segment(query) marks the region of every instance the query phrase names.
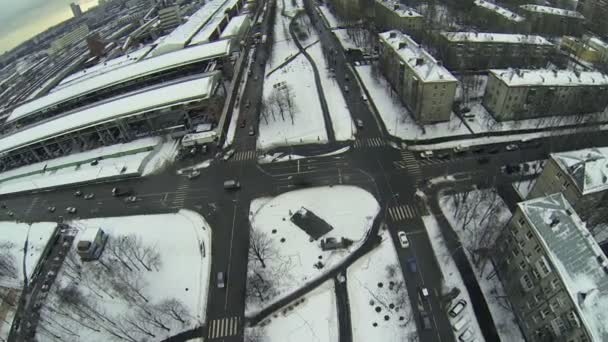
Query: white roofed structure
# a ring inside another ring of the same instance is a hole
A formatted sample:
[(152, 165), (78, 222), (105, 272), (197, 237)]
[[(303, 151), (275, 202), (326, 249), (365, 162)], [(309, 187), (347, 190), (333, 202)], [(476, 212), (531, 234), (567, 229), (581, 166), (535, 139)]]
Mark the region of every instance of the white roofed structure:
[(590, 148), (581, 150), (557, 153), (551, 154), (551, 158), (555, 160), (564, 173), (569, 176), (583, 195), (595, 192), (608, 190), (608, 148)]
[(539, 13), (573, 18), (584, 19), (584, 17), (580, 12), (554, 7), (545, 6), (530, 4), (522, 5), (521, 4), (520, 8), (526, 11)]
[(239, 15), (231, 19), (229, 23), (226, 27), (222, 32), (220, 39), (232, 38), (233, 37), (240, 36), (243, 31), (247, 30), (251, 24), (248, 15)]
[(220, 77), (220, 71), (215, 71), (195, 78), (191, 77), (186, 80), (178, 81), (168, 85), (156, 86), (120, 96), (95, 105), (75, 110), (64, 115), (5, 136), (0, 139), (0, 155), (11, 151), (55, 137), (87, 128), (92, 127), (121, 118), (127, 117), (191, 102), (197, 102), (209, 98), (219, 83)]
[(494, 3), (483, 0), (475, 0), (474, 3), (476, 6), (484, 8), (490, 10), (495, 13), (503, 17), (508, 20), (515, 22), (521, 22), (526, 21), (524, 17)]
[(499, 33), (461, 32), (441, 32), (441, 35), (451, 42), (488, 42), (510, 44), (522, 44), (545, 45), (554, 45), (542, 36), (534, 35), (515, 34)]
[(550, 69), (529, 70), (502, 69), (493, 69), (489, 72), (509, 86), (568, 86), (591, 85), (608, 85), (608, 77), (600, 72), (594, 71), (548, 70)]
[(231, 50), (231, 40), (222, 40), (216, 42), (184, 49), (153, 58), (145, 59), (101, 74), (95, 77), (85, 79), (81, 81), (24, 104), (14, 109), (6, 121), (10, 122), (52, 108), (70, 100), (143, 77), (174, 69), (198, 62), (228, 56)]
[(397, 15), (401, 17), (422, 17), (422, 15), (411, 8), (406, 6), (402, 4), (397, 0), (376, 0), (377, 3), (385, 7)]

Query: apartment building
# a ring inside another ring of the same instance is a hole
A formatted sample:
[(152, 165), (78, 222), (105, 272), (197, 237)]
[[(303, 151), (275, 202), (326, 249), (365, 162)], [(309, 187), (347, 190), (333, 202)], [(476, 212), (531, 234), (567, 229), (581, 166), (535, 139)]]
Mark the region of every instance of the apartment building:
[(554, 45), (541, 36), (531, 35), (495, 33), (461, 32), (440, 32), (438, 41), (439, 53), (446, 66), (452, 70), (474, 70), (494, 68), (525, 67), (541, 66), (546, 65), (547, 61), (556, 51)]
[(500, 279), (513, 307), (513, 311), (528, 342), (562, 341), (566, 342), (593, 342), (608, 341), (608, 330), (605, 323), (608, 318), (608, 261), (597, 243), (590, 235), (584, 224), (563, 195), (559, 193), (519, 203), (515, 213), (496, 241), (496, 254), (493, 258)]
[(525, 17), (522, 16), (506, 8), (485, 0), (475, 0), (473, 3), (471, 19), (475, 20), (478, 25), (490, 32), (521, 33), (525, 32)]
[(396, 30), (392, 30), (380, 34), (379, 45), (379, 65), (383, 73), (404, 104), (408, 107), (417, 122), (422, 123), (431, 123), (449, 120), (457, 85), (457, 81), (455, 77), (409, 36)]
[(380, 31), (395, 29), (403, 32), (411, 36), (417, 36), (422, 30), (424, 17), (410, 8), (400, 4), (398, 0), (375, 0), (373, 6), (374, 14), (373, 14), (375, 24)]
[(71, 46), (79, 42), (83, 42), (86, 37), (90, 32), (88, 27), (86, 24), (82, 24), (73, 30), (65, 34), (51, 42), (48, 52), (50, 55), (54, 55)]
[(605, 19), (608, 18), (608, 0), (578, 0), (578, 8), (581, 13), (586, 17), (588, 26), (597, 34), (605, 36), (608, 36), (608, 20)]
[(551, 154), (541, 174), (529, 194), (528, 199), (543, 197), (551, 193), (561, 192), (580, 216), (594, 236), (603, 236), (605, 232), (601, 232), (602, 224), (608, 223), (608, 148), (591, 148), (580, 150)]
[(608, 76), (595, 71), (547, 70), (549, 69), (529, 70), (507, 69), (490, 69), (483, 103), (484, 107), (499, 121), (523, 119), (546, 116), (567, 115), (574, 115), (599, 112), (604, 110), (608, 104)]
[(567, 35), (578, 36), (582, 35), (585, 18), (581, 13), (576, 11), (553, 7), (529, 4), (519, 6), (522, 13), (526, 18), (528, 32), (559, 36)]

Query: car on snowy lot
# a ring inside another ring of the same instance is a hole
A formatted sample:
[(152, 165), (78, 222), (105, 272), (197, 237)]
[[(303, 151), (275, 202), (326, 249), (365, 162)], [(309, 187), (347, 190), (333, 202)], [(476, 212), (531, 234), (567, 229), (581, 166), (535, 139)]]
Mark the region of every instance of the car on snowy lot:
[(461, 299), (450, 309), (449, 314), (452, 317), (456, 317), (463, 311), (466, 306), (467, 302), (465, 300)]
[(399, 241), (402, 248), (408, 248), (410, 244), (406, 234), (404, 231), (399, 231), (398, 234)]

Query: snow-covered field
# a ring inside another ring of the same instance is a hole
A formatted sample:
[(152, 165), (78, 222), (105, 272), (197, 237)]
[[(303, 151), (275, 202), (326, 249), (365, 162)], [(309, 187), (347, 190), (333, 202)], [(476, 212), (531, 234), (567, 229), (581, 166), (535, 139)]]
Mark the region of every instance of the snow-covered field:
[(85, 228), (102, 228), (110, 236), (99, 261), (81, 262), (75, 251), (78, 235), (50, 291), (41, 311), (42, 322), (38, 326), (39, 339), (52, 334), (60, 336), (62, 341), (156, 341), (203, 324), (206, 318), (206, 308), (211, 260), (211, 229), (202, 216), (191, 211), (182, 210), (175, 214), (100, 218), (75, 221), (68, 223), (80, 232)]
[(440, 137), (471, 134), (464, 123), (453, 114), (450, 121), (443, 123), (422, 126), (417, 124), (407, 109), (400, 101), (397, 95), (392, 91), (390, 86), (383, 76), (374, 77), (371, 65), (363, 65), (355, 67), (364, 85), (368, 91), (389, 133), (394, 136), (404, 139), (410, 140), (419, 139), (428, 139)]
[(339, 336), (337, 312), (333, 281), (326, 282), (269, 318), (254, 327), (245, 329), (246, 341), (287, 342), (339, 342)]
[(443, 213), (459, 237), (465, 252), (472, 266), (493, 318), (499, 335), (503, 341), (525, 341), (516, 322), (513, 312), (507, 308), (511, 305), (505, 298), (505, 294), (502, 284), (496, 275), (490, 277), (495, 271), (491, 262), (479, 256), (475, 251), (484, 248), (491, 248), (499, 233), (511, 217), (511, 213), (502, 199), (494, 190), (475, 190), (470, 192), (440, 197), (439, 202)]
[[(463, 299), (468, 303), (460, 316), (464, 316), (469, 321), (468, 328), (472, 331), (479, 342), (485, 341), (480, 329), (475, 313), (471, 305), (470, 297), (467, 289), (449, 250), (446, 245), (437, 222), (434, 216), (423, 216), (422, 219), (430, 239), (435, 257), (437, 258), (444, 280), (444, 285), (443, 292), (447, 293), (453, 288), (458, 288), (461, 292), (453, 301), (455, 304), (458, 300)], [(458, 334), (455, 332), (455, 338), (458, 338)], [(453, 325), (456, 320), (452, 320)]]
[[(250, 208), (250, 222), (251, 226), (247, 290), (247, 303), (246, 311), (248, 316), (278, 299), (292, 292), (323, 273), (344, 259), (355, 248), (363, 242), (364, 238), (380, 208), (374, 197), (366, 191), (352, 186), (333, 186), (303, 189), (285, 193), (273, 198), (262, 198), (252, 201)], [(329, 224), (333, 229), (315, 240), (306, 232), (290, 220), (291, 216), (303, 208), (314, 214)], [(324, 251), (320, 248), (320, 240), (330, 237), (350, 239), (352, 243), (348, 248)]]
[(388, 342), (415, 341), (417, 337), (416, 325), (400, 265), (394, 245), (389, 235), (383, 230), (381, 244), (366, 255), (362, 257), (349, 267), (347, 273), (347, 284), (351, 313), (351, 321), (353, 329), (353, 342), (379, 341)]

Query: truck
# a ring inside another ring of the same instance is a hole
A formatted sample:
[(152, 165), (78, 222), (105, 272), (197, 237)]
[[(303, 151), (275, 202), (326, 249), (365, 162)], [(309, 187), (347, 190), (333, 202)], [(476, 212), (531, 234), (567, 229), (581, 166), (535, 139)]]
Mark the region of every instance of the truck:
[(118, 187), (114, 187), (112, 190), (112, 196), (115, 197), (131, 196), (133, 193), (134, 192), (130, 189), (122, 189)]

